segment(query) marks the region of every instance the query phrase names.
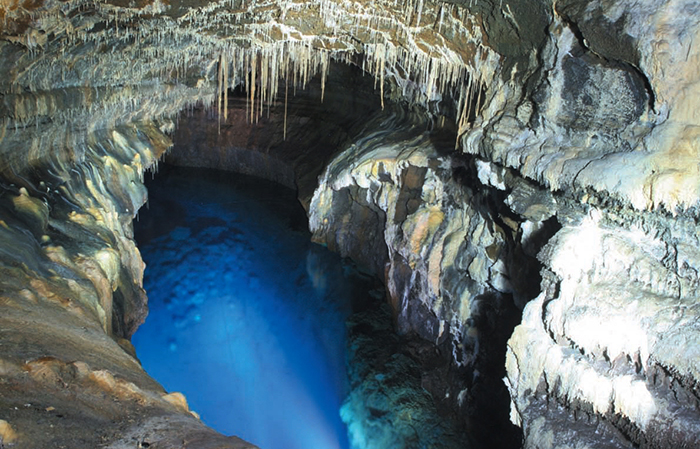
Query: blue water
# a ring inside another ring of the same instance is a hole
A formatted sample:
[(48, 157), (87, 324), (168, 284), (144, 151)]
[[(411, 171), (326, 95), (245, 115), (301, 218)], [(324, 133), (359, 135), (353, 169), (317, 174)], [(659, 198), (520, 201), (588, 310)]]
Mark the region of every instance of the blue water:
[(149, 208), (141, 211), (135, 230), (142, 256), (147, 265), (144, 282), (149, 298), (150, 315), (132, 339), (144, 368), (170, 392), (180, 391), (206, 424), (225, 434), (238, 436), (264, 449), (348, 449), (347, 432), (338, 412), (347, 392), (345, 320), (351, 311), (347, 269), (337, 256), (310, 242), (303, 213), (292, 192), (269, 182), (234, 174), (192, 169), (166, 168), (149, 185)]

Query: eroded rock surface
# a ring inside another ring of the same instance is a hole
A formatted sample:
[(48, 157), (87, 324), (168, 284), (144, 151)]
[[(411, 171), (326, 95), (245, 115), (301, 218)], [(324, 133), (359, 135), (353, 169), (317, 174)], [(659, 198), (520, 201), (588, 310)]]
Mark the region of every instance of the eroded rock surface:
[[(493, 172), (483, 163), (451, 154), (452, 133), (443, 129), (430, 130), (426, 115), (398, 110), (368, 120), (366, 128), (355, 143), (330, 163), (310, 204), (310, 224), (315, 240), (369, 267), (386, 280), (388, 299), (392, 307), (394, 320), (400, 333), (417, 335), (439, 347), (442, 357), (453, 370), (452, 379), (426, 387), (463, 419), (489, 422), (489, 432), (499, 426), (499, 411), (489, 408), (505, 398), (496, 380), (504, 374), (498, 361), (503, 355), (502, 346), (517, 320), (518, 310), (514, 302), (524, 303), (538, 293), (532, 281), (539, 278), (537, 260), (525, 251), (525, 244), (538, 245), (532, 235), (552, 213), (546, 211), (552, 199), (541, 191), (539, 201), (520, 179), (521, 195), (517, 201), (538, 223), (516, 216), (505, 204), (507, 196), (502, 190), (507, 175)], [(497, 187), (479, 184), (478, 175), (495, 181)], [(507, 430), (490, 444), (505, 445)]]
[(5, 183), (2, 188), (2, 267), (3, 275), (0, 322), (0, 406), (4, 428), (0, 434), (0, 443), (6, 447), (39, 448), (112, 447), (196, 447), (253, 447), (235, 438), (226, 438), (206, 427), (189, 411), (185, 397), (176, 393), (169, 394), (143, 371), (128, 340), (147, 314), (145, 293), (142, 287), (143, 265), (131, 233), (131, 219), (147, 198), (140, 180), (144, 169), (153, 165), (170, 141), (149, 122), (137, 126), (91, 135), (82, 161), (71, 166), (37, 166), (30, 178), (14, 178), (23, 185)]
[[(558, 432), (557, 428), (567, 422), (587, 430), (552, 439), (552, 447), (589, 443), (590, 447), (695, 447), (699, 428), (697, 381), (697, 333), (699, 317), (697, 307), (697, 228), (693, 220), (645, 215), (634, 217), (624, 214), (604, 213), (592, 207), (587, 214), (576, 214), (547, 245), (539, 256), (548, 268), (541, 296), (526, 306), (523, 321), (510, 340), (507, 362), (509, 386), (514, 400), (513, 419), (523, 424), (527, 443), (534, 446)], [(605, 429), (600, 438), (593, 438), (596, 429)], [(569, 421), (562, 417), (572, 415), (574, 419)], [(608, 438), (616, 443), (602, 444)]]

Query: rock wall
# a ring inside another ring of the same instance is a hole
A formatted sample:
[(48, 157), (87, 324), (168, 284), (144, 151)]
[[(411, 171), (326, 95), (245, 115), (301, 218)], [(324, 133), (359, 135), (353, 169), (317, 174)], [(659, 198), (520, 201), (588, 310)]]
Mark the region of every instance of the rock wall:
[[(330, 164), (312, 203), (311, 224), (319, 240), (385, 274), (398, 329), (440, 343), (442, 337), (454, 342), (453, 359), (478, 372), (482, 324), (472, 320), (480, 304), (491, 303), (503, 315), (502, 299), (485, 301), (484, 297), (508, 298), (524, 309), (523, 320), (508, 343), (506, 383), (513, 398), (511, 420), (523, 428), (525, 447), (696, 447), (698, 394), (695, 358), (697, 278), (697, 153), (693, 133), (698, 124), (686, 97), (668, 89), (671, 82), (687, 93), (695, 91), (693, 35), (698, 31), (696, 14), (676, 16), (681, 7), (694, 12), (694, 2), (678, 2), (638, 9), (636, 4), (596, 2), (584, 8), (576, 2), (560, 2), (553, 8), (547, 36), (526, 83), (516, 77), (498, 79), (485, 93), (484, 108), (461, 128), (460, 147), (480, 159), (466, 159), (473, 168), (461, 174), (453, 168), (465, 159), (414, 140), (382, 136), (380, 125)], [(480, 191), (488, 200), (480, 203), (464, 191)], [(540, 279), (532, 272), (541, 269), (542, 284), (533, 288)], [(674, 71), (659, 69), (673, 60)], [(541, 266), (526, 256), (537, 256)]]
[(586, 212), (571, 212), (566, 223), (539, 255), (547, 268), (542, 293), (524, 309), (523, 323), (510, 338), (507, 362), (509, 388), (513, 399), (512, 419), (523, 425), (526, 445), (530, 447), (570, 447), (574, 445), (596, 447), (696, 447), (700, 422), (698, 414), (697, 365), (698, 314), (696, 300), (698, 293), (697, 262), (698, 232), (694, 220), (645, 214), (615, 213), (592, 207)]
[[(519, 307), (538, 294), (539, 264), (533, 255), (557, 226), (547, 220), (553, 213), (554, 200), (545, 192), (538, 192), (524, 180), (504, 171), (493, 170), (487, 163), (455, 155), (452, 150), (454, 132), (448, 129), (432, 128), (427, 114), (396, 107), (368, 120), (365, 128), (350, 146), (333, 160), (321, 177), (309, 208), (310, 226), (315, 240), (367, 267), (385, 281), (395, 324), (400, 333), (418, 336), (434, 344), (446, 366), (441, 381), (432, 382), (426, 372), (423, 382), (437, 400), (468, 423), (483, 444), (509, 447), (508, 439), (516, 433), (505, 424), (506, 395), (502, 387), (504, 346), (519, 316)], [(509, 200), (529, 218), (518, 216), (506, 206)], [(517, 186), (510, 196), (505, 193), (506, 182)], [(493, 185), (480, 184), (479, 177)]]
[(689, 114), (688, 95), (697, 88), (694, 59), (698, 49), (690, 38), (698, 32), (696, 13), (678, 14), (679, 10), (695, 11), (695, 2), (656, 3), (594, 2), (584, 6), (575, 2), (557, 2), (542, 65), (551, 68), (524, 103), (499, 117), (491, 125), (496, 134), (465, 137), (466, 148), (512, 168), (557, 192), (558, 204), (556, 218), (563, 227), (537, 256), (544, 266), (541, 294), (524, 308), (523, 320), (508, 343), (507, 380), (513, 401), (512, 420), (523, 427), (525, 447), (697, 447), (698, 424), (697, 357), (693, 354), (697, 332), (697, 202), (697, 139), (691, 136), (697, 127), (697, 115)]
[(187, 440), (197, 447), (252, 447), (237, 439), (220, 436), (205, 426), (189, 411), (186, 400), (180, 393), (168, 393), (144, 372), (128, 339), (147, 316), (146, 297), (142, 284), (144, 266), (132, 237), (131, 221), (147, 197), (140, 179), (145, 168), (152, 167), (170, 143), (152, 122), (89, 134), (80, 160), (68, 165), (36, 163), (30, 173), (3, 182), (1, 199), (2, 223), (0, 234), (2, 282), (0, 325), (0, 363), (1, 389), (0, 444), (4, 447), (43, 448), (52, 447), (101, 447), (120, 448), (149, 445), (173, 448)]

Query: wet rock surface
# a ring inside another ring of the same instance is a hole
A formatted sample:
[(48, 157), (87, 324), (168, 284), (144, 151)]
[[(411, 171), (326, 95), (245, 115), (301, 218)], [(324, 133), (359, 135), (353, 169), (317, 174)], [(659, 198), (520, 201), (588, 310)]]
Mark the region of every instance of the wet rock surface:
[(348, 324), (350, 351), (348, 361), (350, 391), (341, 408), (341, 415), (347, 427), (353, 448), (378, 448), (395, 449), (413, 447), (467, 448), (476, 447), (460, 419), (446, 409), (440, 410), (430, 392), (431, 372), (443, 371), (447, 364), (446, 358), (441, 356), (436, 346), (419, 338), (408, 338), (398, 336), (391, 325), (391, 309), (383, 302), (380, 290), (379, 297), (351, 316)]
[[(177, 393), (169, 394), (142, 370), (128, 339), (146, 315), (145, 296), (141, 283), (143, 264), (132, 239), (131, 222), (134, 213), (145, 201), (145, 190), (140, 182), (141, 170), (151, 165), (167, 146), (167, 140), (151, 126), (145, 124), (137, 129), (123, 129), (99, 135), (101, 149), (88, 147), (82, 163), (73, 167), (37, 167), (38, 178), (17, 179), (24, 185), (3, 184), (2, 286), (0, 324), (0, 443), (5, 447), (39, 448), (114, 447), (216, 447), (243, 448), (254, 447), (236, 438), (223, 437), (202, 424), (189, 410), (186, 400)], [(105, 148), (112, 148), (111, 156), (101, 152)]]

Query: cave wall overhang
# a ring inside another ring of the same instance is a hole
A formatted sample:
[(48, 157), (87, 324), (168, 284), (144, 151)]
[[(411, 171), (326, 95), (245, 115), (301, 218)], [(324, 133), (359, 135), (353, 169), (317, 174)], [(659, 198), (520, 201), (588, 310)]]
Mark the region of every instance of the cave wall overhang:
[[(49, 1), (35, 4), (10, 4), (3, 6), (2, 49), (3, 72), (10, 74), (0, 84), (6, 128), (33, 126), (39, 132), (20, 143), (5, 139), (4, 149), (31, 148), (34, 159), (49, 147), (54, 154), (65, 153), (65, 140), (86, 134), (79, 128), (108, 129), (113, 125), (148, 118), (168, 118), (189, 105), (204, 102), (226, 115), (227, 88), (243, 84), (250, 94), (250, 121), (281, 93), (279, 79), (303, 87), (314, 73), (320, 73), (323, 87), (330, 59), (356, 64), (375, 77), (381, 99), (390, 94), (450, 116), (458, 123), (461, 149), (515, 169), (553, 190), (565, 190), (576, 194), (591, 189), (639, 209), (660, 207), (675, 213), (694, 207), (698, 199), (694, 106), (692, 102), (698, 81), (694, 70), (696, 15), (674, 13), (692, 7), (693, 1), (650, 3), (648, 8), (636, 8), (636, 2), (614, 3), (601, 1), (584, 8), (574, 2), (558, 2), (554, 8), (541, 2), (525, 7), (519, 2), (434, 3), (418, 1), (396, 6), (392, 2), (364, 3), (187, 2), (134, 4)], [(395, 92), (384, 92), (385, 80), (393, 80)]]
[(689, 212), (693, 216), (699, 195), (697, 170), (698, 150), (696, 107), (692, 105), (698, 88), (698, 76), (695, 68), (699, 50), (694, 43), (699, 29), (697, 14), (678, 11), (696, 11), (696, 2), (614, 2), (598, 1), (586, 4), (566, 1), (556, 3), (552, 11), (553, 19), (548, 28), (547, 42), (538, 54), (533, 54), (542, 70), (524, 84), (525, 90), (506, 86), (491, 98), (482, 114), (483, 124), (462, 135), (462, 148), (468, 152), (513, 168), (555, 191), (565, 191), (585, 201), (591, 191), (638, 210), (662, 209), (674, 214)]

